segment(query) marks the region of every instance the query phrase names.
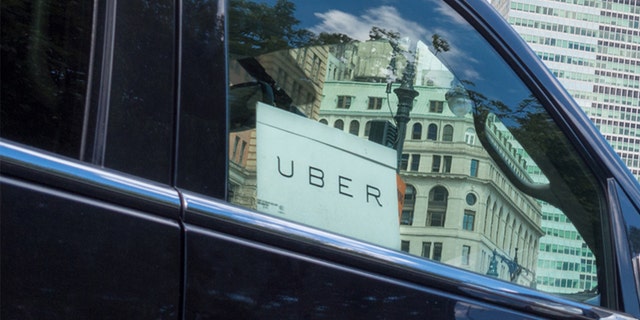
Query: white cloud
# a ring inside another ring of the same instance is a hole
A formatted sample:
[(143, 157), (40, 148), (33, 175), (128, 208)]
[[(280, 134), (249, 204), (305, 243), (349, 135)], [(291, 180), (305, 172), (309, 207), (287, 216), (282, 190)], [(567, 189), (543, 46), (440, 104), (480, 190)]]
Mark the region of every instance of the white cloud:
[(317, 34), (322, 32), (333, 33), (341, 33), (358, 40), (364, 41), (369, 38), (369, 32), (373, 26), (401, 33), (401, 37), (408, 37), (414, 42), (419, 39), (424, 39), (427, 32), (421, 25), (415, 22), (404, 19), (395, 7), (389, 6), (382, 6), (366, 10), (362, 15), (357, 16), (337, 10), (331, 10), (324, 13), (315, 13), (315, 15), (323, 21), (310, 29)]
[[(477, 36), (472, 27), (459, 15), (442, 1), (433, 11), (437, 15), (432, 15), (430, 19), (438, 19), (445, 20), (449, 23), (453, 22), (456, 27), (452, 30), (440, 27), (428, 30), (420, 23), (403, 18), (399, 10), (390, 5), (385, 5), (368, 9), (358, 15), (338, 10), (331, 10), (321, 13), (314, 14), (322, 21), (309, 29), (316, 34), (323, 32), (344, 34), (356, 40), (365, 41), (369, 39), (369, 32), (373, 26), (400, 33), (401, 38), (408, 38), (412, 51), (419, 40), (432, 49), (431, 40), (434, 33), (448, 40), (451, 47), (447, 54), (441, 54), (437, 57), (447, 65), (452, 64), (457, 65), (456, 60), (470, 62), (474, 64), (479, 63), (470, 52), (461, 52), (456, 44), (457, 41), (468, 41), (467, 37), (473, 38)], [(475, 81), (481, 81), (480, 75), (472, 68), (460, 70), (462, 74), (456, 74), (459, 78)], [(388, 0), (388, 4), (395, 0)], [(466, 31), (461, 33), (461, 29)]]

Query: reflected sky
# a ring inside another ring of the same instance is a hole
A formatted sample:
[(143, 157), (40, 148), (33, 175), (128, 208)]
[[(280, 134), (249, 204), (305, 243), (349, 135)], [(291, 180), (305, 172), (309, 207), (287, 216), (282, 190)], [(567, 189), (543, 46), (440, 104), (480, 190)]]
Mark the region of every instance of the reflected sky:
[[(439, 52), (437, 57), (447, 65), (459, 81), (465, 82), (468, 89), (482, 93), (489, 100), (498, 100), (513, 108), (530, 95), (529, 91), (499, 56), (471, 26), (443, 1), (428, 0), (408, 2), (390, 0), (356, 1), (332, 1), (293, 1), (296, 6), (296, 17), (301, 23), (297, 26), (318, 34), (323, 32), (330, 33), (341, 33), (360, 41), (369, 40), (369, 31), (374, 26), (397, 32), (404, 38), (409, 38), (414, 49), (418, 40), (426, 43), (434, 51), (431, 43), (432, 35), (437, 34), (448, 42), (451, 49), (446, 52)], [(270, 5), (276, 4), (277, 0), (264, 0)]]

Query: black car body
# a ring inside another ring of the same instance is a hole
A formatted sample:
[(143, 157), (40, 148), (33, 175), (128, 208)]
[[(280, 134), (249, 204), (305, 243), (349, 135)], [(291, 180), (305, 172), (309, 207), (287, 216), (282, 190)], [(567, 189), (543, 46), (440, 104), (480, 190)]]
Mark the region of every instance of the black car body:
[[(537, 243), (544, 230), (528, 221), (529, 238), (509, 226), (526, 223), (505, 214), (505, 226), (489, 217), (489, 200), (479, 199), (487, 208), (466, 215), (461, 231), (491, 230), (495, 237), (478, 235), (477, 246), (488, 252), (479, 272), (468, 269), (469, 252), (480, 255), (475, 243), (462, 247), (464, 257), (452, 266), (436, 261), (435, 242), (424, 259), (396, 249), (411, 249), (379, 245), (376, 233), (365, 228), (363, 235), (272, 214), (236, 201), (245, 190), (235, 183), (256, 178), (239, 154), (254, 155), (251, 131), (265, 122), (254, 114), (256, 99), (269, 108), (315, 121), (340, 116), (358, 98), (340, 98), (335, 113), (323, 112), (322, 99), (305, 97), (301, 92), (329, 86), (327, 78), (287, 83), (277, 79), (278, 69), (292, 77), (319, 72), (332, 58), (310, 57), (309, 69), (291, 70), (294, 50), (304, 48), (343, 59), (358, 49), (389, 48), (383, 64), (387, 77), (353, 80), (348, 85), (380, 84), (388, 94), (371, 105), (392, 99), (391, 89), (419, 90), (421, 95), (408, 97), (408, 109), (432, 89), (412, 86), (410, 68), (419, 66), (417, 48), (404, 43), (402, 32), (378, 27), (367, 43), (345, 29), (333, 39), (286, 28), (285, 18), (262, 21), (258, 13), (274, 7), (284, 12), (296, 12), (289, 1), (254, 3), (247, 1), (37, 1), (2, 2), (2, 86), (0, 160), (1, 257), (0, 274), (1, 318), (6, 319), (173, 319), (266, 318), (589, 319), (623, 319), (640, 317), (640, 185), (582, 111), (532, 51), (485, 0), (402, 3), (395, 10), (424, 16), (423, 24), (397, 30), (429, 30), (423, 44), (449, 70), (471, 104), (467, 113), (456, 119), (475, 129), (478, 140), (469, 150), (483, 154), (471, 160), (471, 172), (454, 176), (464, 184), (491, 185), (496, 194), (508, 186), (520, 197), (516, 205), (541, 209), (534, 198), (562, 209), (594, 256), (598, 287), (583, 292), (590, 300), (550, 294), (534, 289)], [(304, 186), (291, 187), (271, 181), (256, 188), (290, 194), (281, 208), (300, 201), (313, 208), (313, 197), (330, 188), (340, 198), (357, 198), (359, 177), (383, 175), (379, 173), (331, 172), (320, 155), (318, 164), (297, 163), (296, 174), (304, 173)], [(521, 177), (504, 151), (505, 144), (525, 151), (548, 178), (544, 183)], [(382, 187), (365, 181), (362, 203), (381, 205)], [(478, 165), (495, 169), (503, 187), (477, 176)], [(405, 162), (399, 149), (397, 170), (405, 181), (418, 181)], [(401, 238), (418, 229), (412, 211), (410, 220), (400, 220)], [(439, 176), (422, 175), (445, 182), (460, 166), (444, 169), (438, 157)], [(454, 217), (438, 220), (431, 213), (422, 227), (447, 227)], [(281, 24), (288, 36), (273, 40), (267, 27)], [(498, 141), (489, 133), (493, 121), (510, 136)], [(502, 280), (487, 276), (484, 268), (495, 260)], [(294, 161), (290, 168), (278, 162), (281, 177), (294, 177)], [(319, 11), (322, 5), (299, 1), (300, 8)], [(358, 2), (334, 7), (347, 12), (365, 4)], [(422, 148), (407, 138), (404, 151)], [(508, 282), (527, 276), (529, 287)], [(375, 119), (403, 121), (400, 112), (390, 116)], [(290, 141), (276, 141), (279, 146), (299, 147)], [(343, 209), (344, 216), (367, 212)], [(415, 105), (410, 116), (418, 120), (420, 112)], [(349, 61), (375, 61), (374, 55)], [(305, 199), (303, 188), (310, 188), (312, 196)], [(270, 206), (254, 196), (255, 205)], [(347, 85), (335, 80), (337, 91)], [(320, 139), (320, 144), (339, 143)], [(376, 218), (361, 223), (374, 225)], [(296, 149), (298, 155), (312, 150)]]

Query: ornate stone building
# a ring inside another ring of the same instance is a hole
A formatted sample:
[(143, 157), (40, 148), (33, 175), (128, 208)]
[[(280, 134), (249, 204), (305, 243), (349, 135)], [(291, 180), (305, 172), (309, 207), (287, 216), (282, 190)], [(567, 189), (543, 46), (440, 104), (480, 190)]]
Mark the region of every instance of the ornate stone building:
[[(534, 285), (538, 240), (542, 235), (540, 206), (536, 200), (521, 193), (504, 177), (476, 139), (472, 116), (468, 114), (463, 117), (456, 116), (449, 109), (445, 97), (454, 76), (426, 49), (416, 55), (417, 83), (414, 87), (418, 92), (407, 128), (400, 174), (407, 186), (401, 224), (402, 249), (407, 252), (484, 274), (488, 272), (492, 259), (496, 259), (498, 276), (506, 280), (511, 280), (508, 261), (517, 261), (523, 269), (514, 280), (523, 285)], [(375, 47), (371, 43), (353, 44), (354, 48), (340, 51), (356, 57), (352, 59), (330, 56), (328, 77), (324, 84), (320, 115), (321, 122), (366, 139), (370, 133), (372, 120), (392, 120), (398, 100), (393, 93), (388, 94), (383, 69), (373, 67), (359, 68), (357, 63), (362, 60), (355, 52), (390, 52), (384, 48), (388, 43), (374, 41)], [(523, 172), (526, 164), (521, 157), (516, 163)], [(372, 71), (369, 77), (354, 71), (364, 69)], [(506, 143), (502, 148), (510, 148)]]

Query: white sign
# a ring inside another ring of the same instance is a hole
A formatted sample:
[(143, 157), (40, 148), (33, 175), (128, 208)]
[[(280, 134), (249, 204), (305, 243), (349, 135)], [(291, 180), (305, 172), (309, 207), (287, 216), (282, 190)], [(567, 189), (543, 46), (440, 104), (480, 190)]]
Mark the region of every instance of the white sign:
[(396, 151), (391, 149), (292, 113), (286, 112), (271, 106), (259, 103), (257, 109), (257, 207), (259, 211), (398, 250), (400, 245), (396, 173)]

